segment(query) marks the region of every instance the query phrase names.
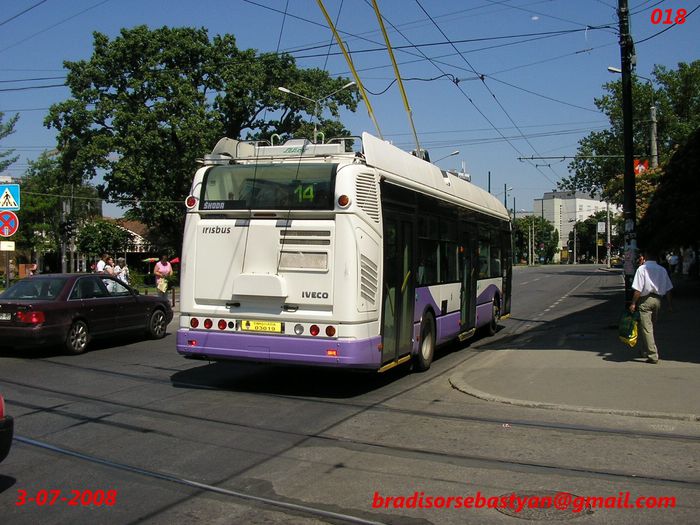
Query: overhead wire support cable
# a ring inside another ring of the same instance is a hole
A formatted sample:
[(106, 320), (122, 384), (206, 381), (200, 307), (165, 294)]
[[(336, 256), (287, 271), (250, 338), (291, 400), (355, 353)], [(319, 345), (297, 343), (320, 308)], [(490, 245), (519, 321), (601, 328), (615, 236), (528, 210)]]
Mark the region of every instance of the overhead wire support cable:
[[(539, 155), (539, 153), (535, 147), (525, 135), (506, 109), (493, 91), (486, 82), (486, 76), (478, 72), (464, 55), (448, 37), (432, 16), (428, 13), (419, 0), (415, 0), (418, 6), (433, 24), (440, 33), (465, 62), (469, 68), (471, 72), (480, 77), (481, 82), (501, 110), (517, 130), (520, 135), (535, 153)], [(539, 168), (537, 171), (546, 179), (553, 184), (555, 182), (542, 172)], [(558, 175), (550, 165), (550, 169), (555, 176)]]
[(419, 158), (424, 159), (423, 153), (420, 147), (419, 141), (412, 115), (412, 111), (409, 104), (399, 69), (395, 59), (389, 38), (378, 6), (376, 0), (372, 0), (372, 4), (382, 33), (384, 38), (389, 56), (392, 63), (395, 75), (402, 97), (404, 105), (409, 121), (410, 126), (414, 137), (416, 148), (416, 156)]
[(46, 2), (48, 0), (41, 0), (35, 4), (12, 16), (11, 17), (0, 22), (0, 26), (4, 25), (26, 13), (31, 10)]
[[(433, 18), (422, 5), (420, 0), (415, 0), (417, 4), (423, 12), (446, 40), (459, 55), (467, 65), (472, 73), (478, 76), (481, 80), (482, 84), (509, 120), (515, 127), (521, 136), (535, 153), (540, 154), (537, 150), (525, 135), (506, 109), (485, 81), (485, 75), (478, 72), (464, 55), (449, 38)], [(542, 171), (538, 169), (536, 170), (551, 183), (556, 184)], [(522, 156), (522, 154), (509, 140), (509, 144)], [(550, 169), (555, 176), (558, 174), (550, 167)], [(471, 103), (476, 107), (473, 101), (467, 96)], [(462, 90), (458, 83), (457, 85), (458, 89)], [(484, 114), (480, 111), (483, 117)], [(493, 123), (492, 126), (496, 129)]]
[(368, 113), (375, 126), (379, 138), (383, 140), (380, 128), (375, 116), (374, 112), (368, 97), (350, 56), (338, 33), (336, 28), (323, 4), (323, 0), (316, 0), (327, 22), (328, 26), (331, 30), (340, 48), (341, 49), (356, 82), (357, 86), (366, 105)]
[[(438, 61), (429, 57), (419, 48), (415, 47), (418, 52), (439, 71), (444, 75), (452, 77), (452, 82), (463, 96), (471, 103), (474, 108), (499, 136), (517, 153), (522, 156), (524, 155), (513, 143), (488, 117), (477, 105), (469, 95), (462, 87), (456, 77), (448, 73), (438, 65)], [(398, 33), (411, 44), (413, 43), (393, 24), (388, 19), (387, 21)], [(540, 170), (537, 171), (552, 184), (556, 184)], [(365, 0), (367, 4), (370, 0)], [(472, 68), (469, 72), (474, 72)], [(519, 131), (522, 137), (522, 131)]]

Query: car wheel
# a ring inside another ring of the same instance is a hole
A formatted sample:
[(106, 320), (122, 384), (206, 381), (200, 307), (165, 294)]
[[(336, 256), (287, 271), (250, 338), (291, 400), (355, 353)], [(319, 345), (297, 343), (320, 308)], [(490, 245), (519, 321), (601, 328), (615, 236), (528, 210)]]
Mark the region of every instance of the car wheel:
[(65, 347), (68, 353), (75, 355), (84, 353), (86, 350), (90, 339), (88, 326), (83, 320), (76, 320), (71, 326), (68, 332), (65, 343)]
[(161, 309), (157, 309), (152, 312), (149, 322), (148, 327), (148, 336), (154, 339), (159, 339), (164, 337), (166, 332), (167, 325), (165, 313)]
[(487, 331), (488, 335), (495, 335), (497, 331), (498, 326), (498, 322), (500, 318), (500, 308), (498, 298), (494, 297), (492, 301), (492, 317), (487, 327)]
[(423, 317), (420, 330), (420, 340), (419, 353), (414, 356), (414, 368), (418, 371), (424, 371), (429, 369), (434, 356), (435, 344), (435, 322), (432, 314), (426, 313)]

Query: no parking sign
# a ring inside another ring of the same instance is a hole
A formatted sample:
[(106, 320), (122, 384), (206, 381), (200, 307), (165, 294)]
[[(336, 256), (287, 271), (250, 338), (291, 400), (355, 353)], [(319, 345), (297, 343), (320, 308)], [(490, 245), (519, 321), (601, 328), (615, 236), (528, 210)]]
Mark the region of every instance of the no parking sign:
[(19, 220), (17, 216), (14, 212), (6, 210), (2, 210), (0, 213), (0, 236), (5, 237), (10, 237), (16, 233), (18, 229), (19, 225)]

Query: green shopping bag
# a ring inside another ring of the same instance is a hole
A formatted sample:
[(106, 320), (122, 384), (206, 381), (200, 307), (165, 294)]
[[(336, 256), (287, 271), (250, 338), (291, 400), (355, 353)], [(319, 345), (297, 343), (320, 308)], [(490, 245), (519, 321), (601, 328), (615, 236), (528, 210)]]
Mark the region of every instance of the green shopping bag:
[(638, 312), (632, 313), (625, 309), (620, 319), (618, 334), (620, 340), (628, 346), (633, 347), (636, 345), (638, 337), (638, 330), (639, 316)]

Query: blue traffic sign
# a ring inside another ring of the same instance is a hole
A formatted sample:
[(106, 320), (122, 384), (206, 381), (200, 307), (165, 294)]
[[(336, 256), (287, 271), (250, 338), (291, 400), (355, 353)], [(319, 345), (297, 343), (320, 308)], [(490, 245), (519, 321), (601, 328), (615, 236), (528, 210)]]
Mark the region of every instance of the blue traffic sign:
[(15, 211), (20, 210), (20, 188), (19, 184), (0, 184), (0, 210), (4, 210)]

